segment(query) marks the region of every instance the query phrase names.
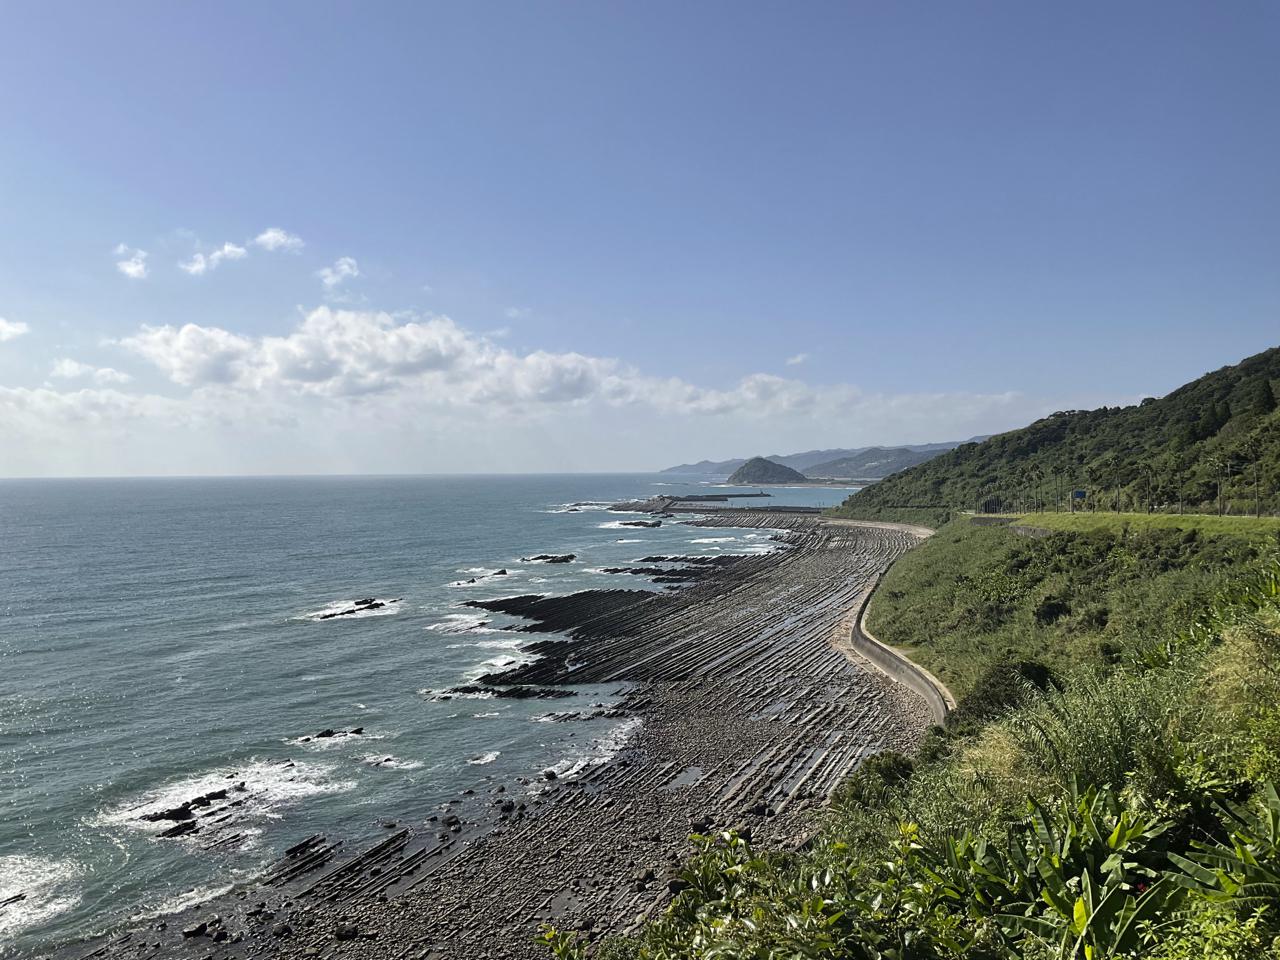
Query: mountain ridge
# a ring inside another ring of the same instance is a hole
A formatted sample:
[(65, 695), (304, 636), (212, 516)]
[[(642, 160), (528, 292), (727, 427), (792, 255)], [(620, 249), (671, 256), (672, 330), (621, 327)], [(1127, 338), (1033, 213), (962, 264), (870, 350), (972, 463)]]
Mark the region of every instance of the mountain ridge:
[[(770, 454), (762, 458), (804, 472), (820, 464), (824, 464), (847, 458), (859, 456), (876, 449), (906, 450), (913, 452), (944, 452), (964, 443), (976, 442), (988, 438), (984, 435), (960, 441), (949, 441), (919, 444), (876, 445), (848, 448), (814, 449), (786, 455)], [(741, 467), (750, 457), (742, 457), (716, 461), (707, 459), (691, 463), (684, 463), (662, 469), (658, 473), (704, 476), (726, 476)]]

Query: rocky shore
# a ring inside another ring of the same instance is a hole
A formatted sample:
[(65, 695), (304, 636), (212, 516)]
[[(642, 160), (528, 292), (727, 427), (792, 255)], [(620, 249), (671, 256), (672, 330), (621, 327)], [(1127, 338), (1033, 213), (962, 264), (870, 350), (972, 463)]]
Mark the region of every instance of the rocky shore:
[(658, 911), (680, 884), (676, 874), (693, 832), (737, 826), (765, 844), (794, 847), (813, 832), (816, 813), (848, 772), (870, 752), (913, 745), (930, 721), (920, 697), (848, 657), (841, 642), (878, 575), (917, 539), (904, 528), (836, 524), (764, 512), (696, 522), (785, 529), (783, 549), (729, 562), (690, 564), (683, 558), (645, 558), (700, 569), (705, 575), (679, 574), (686, 586), (674, 591), (597, 590), (559, 598), (519, 597), (488, 605), (528, 619), (529, 630), (558, 634), (537, 644), (538, 661), (480, 679), (482, 688), (570, 690), (577, 684), (617, 682), (628, 692), (611, 714), (623, 720), (628, 738), (611, 760), (562, 776), (550, 771), (467, 794), (413, 823), (386, 823), (386, 839), (352, 857), (323, 837), (304, 838), (254, 884), (202, 906), (60, 954), (79, 957), (200, 957), (532, 958), (546, 956), (532, 939), (544, 921), (595, 937), (618, 931)]

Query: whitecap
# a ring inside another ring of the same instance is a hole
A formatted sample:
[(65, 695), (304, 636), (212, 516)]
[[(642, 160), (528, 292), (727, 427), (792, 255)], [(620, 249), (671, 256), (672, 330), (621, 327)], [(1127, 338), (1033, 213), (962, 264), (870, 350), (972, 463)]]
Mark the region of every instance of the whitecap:
[(228, 885), (196, 887), (162, 901), (154, 907), (135, 914), (129, 919), (134, 922), (146, 920), (180, 912), (231, 892), (234, 888), (234, 884)]
[(492, 751), (468, 759), (467, 763), (471, 765), (486, 765), (491, 763), (501, 755), (501, 751)]
[(392, 615), (398, 613), (402, 607), (401, 598), (374, 598), (381, 606), (373, 609), (367, 608), (358, 608), (356, 600), (345, 600), (335, 601), (320, 609), (294, 618), (316, 622), (326, 622), (361, 619), (370, 617)]
[(638, 538), (630, 538), (628, 539), (618, 539), (614, 541), (617, 543), (627, 544), (632, 543), (641, 543), (645, 540)]
[(17, 897), (23, 897), (0, 908), (0, 937), (11, 936), (22, 930), (41, 925), (77, 906), (83, 897), (77, 884), (84, 873), (83, 865), (69, 860), (54, 860), (19, 854), (0, 856), (0, 904)]
[[(429, 688), (421, 688), (416, 691), (418, 695), (435, 700), (446, 699), (494, 699), (495, 694), (488, 691), (462, 692), (455, 692), (448, 688), (435, 689)], [(481, 670), (468, 679), (474, 680), (484, 675), (485, 671)]]
[(486, 625), (489, 621), (484, 617), (471, 614), (446, 614), (441, 621), (428, 625), (424, 629), (436, 632), (453, 633), (464, 633), (478, 630)]
[(479, 641), (471, 643), (455, 643), (446, 645), (446, 649), (492, 649), (515, 650), (520, 649), (523, 641), (516, 639), (510, 640)]
[(145, 817), (177, 808), (196, 798), (220, 793), (224, 796), (193, 810), (198, 828), (193, 835), (199, 838), (211, 831), (240, 829), (242, 824), (281, 817), (280, 811), (310, 797), (345, 792), (357, 787), (356, 781), (331, 779), (334, 768), (328, 765), (303, 761), (272, 761), (253, 759), (241, 766), (219, 768), (165, 784), (99, 813), (91, 822), (95, 825), (122, 827), (148, 833), (157, 834), (174, 826), (174, 821), (166, 819), (149, 820)]
[(294, 738), (285, 739), (283, 742), (291, 746), (300, 746), (307, 749), (327, 750), (352, 739), (367, 740), (383, 740), (385, 735), (365, 732), (363, 728), (357, 728), (359, 733), (345, 730), (335, 730), (331, 736), (319, 737), (314, 734), (301, 735)]
[(419, 769), (423, 764), (419, 761), (407, 761), (392, 755), (375, 754), (361, 758), (362, 762), (372, 767), (408, 770)]
[(569, 756), (545, 769), (556, 773), (557, 779), (570, 779), (587, 769), (606, 763), (625, 747), (630, 739), (638, 732), (643, 720), (637, 716), (625, 720), (611, 728), (607, 733), (591, 742), (586, 752)]
[(737, 541), (736, 537), (728, 536), (730, 537), (716, 537), (693, 539), (688, 542), (696, 544), (711, 544)]

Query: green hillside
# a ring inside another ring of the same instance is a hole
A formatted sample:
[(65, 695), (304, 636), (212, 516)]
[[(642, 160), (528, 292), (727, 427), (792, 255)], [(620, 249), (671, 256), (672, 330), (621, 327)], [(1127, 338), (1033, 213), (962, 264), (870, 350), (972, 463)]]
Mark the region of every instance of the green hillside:
[(881, 478), (907, 468), (927, 461), (939, 455), (942, 451), (926, 450), (922, 451), (905, 448), (894, 448), (874, 447), (855, 454), (815, 465), (804, 470), (805, 475), (812, 478), (850, 478), (854, 479)]
[(967, 444), (881, 481), (848, 498), (839, 513), (862, 518), (888, 517), (938, 523), (957, 510), (996, 512), (1067, 509), (1075, 490), (1085, 495), (1074, 502), (1082, 509), (1145, 512), (1280, 513), (1280, 348), (1274, 348), (1204, 376), (1159, 399), (1150, 398), (1135, 406), (1060, 412), (981, 443)]

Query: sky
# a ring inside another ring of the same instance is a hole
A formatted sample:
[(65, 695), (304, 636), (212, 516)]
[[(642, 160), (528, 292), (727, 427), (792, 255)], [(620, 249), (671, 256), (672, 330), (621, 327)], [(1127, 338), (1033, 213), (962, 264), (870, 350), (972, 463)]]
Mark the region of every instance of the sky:
[(683, 461), (822, 448), (951, 440), (1013, 428), (1055, 410), (1133, 403), (1280, 342), (1280, 6), (1270, 3), (495, 2), (479, 3), (0, 3), (0, 476), (506, 472), (648, 470)]

